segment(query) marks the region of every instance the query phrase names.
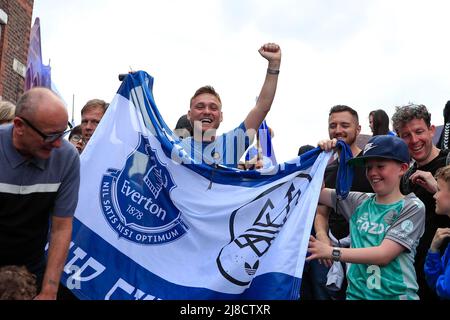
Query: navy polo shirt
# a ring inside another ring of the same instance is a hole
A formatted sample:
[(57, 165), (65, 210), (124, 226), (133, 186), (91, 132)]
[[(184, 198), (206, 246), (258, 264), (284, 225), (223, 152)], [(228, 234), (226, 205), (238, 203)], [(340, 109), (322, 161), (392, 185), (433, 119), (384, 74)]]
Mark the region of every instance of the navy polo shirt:
[(50, 219), (52, 215), (60, 217), (70, 217), (74, 215), (78, 199), (78, 192), (80, 180), (80, 165), (78, 152), (68, 141), (63, 139), (61, 147), (53, 149), (48, 159), (26, 159), (15, 149), (12, 143), (12, 125), (2, 125), (0, 129), (0, 265), (15, 264), (31, 266), (41, 260), (44, 255), (44, 250), (47, 240)]

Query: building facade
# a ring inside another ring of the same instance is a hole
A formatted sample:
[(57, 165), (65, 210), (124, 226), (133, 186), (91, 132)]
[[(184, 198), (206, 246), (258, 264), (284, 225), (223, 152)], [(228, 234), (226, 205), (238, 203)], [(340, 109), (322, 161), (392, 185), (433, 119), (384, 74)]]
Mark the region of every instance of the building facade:
[(0, 0), (0, 94), (1, 100), (7, 100), (15, 103), (24, 90), (25, 77), (29, 44), (32, 16), (34, 0)]

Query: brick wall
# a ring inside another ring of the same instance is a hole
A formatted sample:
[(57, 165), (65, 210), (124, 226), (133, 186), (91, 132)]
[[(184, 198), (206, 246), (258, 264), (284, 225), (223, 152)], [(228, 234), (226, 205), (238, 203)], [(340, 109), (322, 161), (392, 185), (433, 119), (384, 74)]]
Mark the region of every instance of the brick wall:
[(17, 60), (26, 67), (29, 44), (32, 14), (34, 0), (0, 0), (0, 7), (8, 16), (8, 20), (6, 25), (1, 24), (0, 53), (0, 95), (3, 100), (8, 100), (14, 103), (23, 92), (24, 84), (24, 78), (13, 69), (13, 62), (15, 58)]

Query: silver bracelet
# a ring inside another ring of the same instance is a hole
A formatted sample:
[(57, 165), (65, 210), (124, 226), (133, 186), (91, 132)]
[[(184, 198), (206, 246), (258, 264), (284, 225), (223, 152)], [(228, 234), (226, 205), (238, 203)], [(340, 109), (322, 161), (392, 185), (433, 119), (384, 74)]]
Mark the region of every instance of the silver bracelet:
[(267, 68), (267, 73), (270, 74), (277, 75), (281, 72), (280, 71), (279, 69), (273, 69)]

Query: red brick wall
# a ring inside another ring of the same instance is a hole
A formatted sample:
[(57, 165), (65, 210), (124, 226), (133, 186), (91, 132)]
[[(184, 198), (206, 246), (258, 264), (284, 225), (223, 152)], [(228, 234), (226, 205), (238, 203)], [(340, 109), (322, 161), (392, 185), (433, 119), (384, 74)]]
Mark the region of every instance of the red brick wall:
[(0, 95), (3, 100), (8, 100), (14, 103), (23, 92), (24, 84), (24, 78), (13, 70), (13, 62), (14, 58), (26, 66), (28, 51), (31, 26), (32, 13), (34, 0), (0, 0), (0, 7), (8, 16), (8, 20), (6, 25), (1, 25), (0, 52)]

